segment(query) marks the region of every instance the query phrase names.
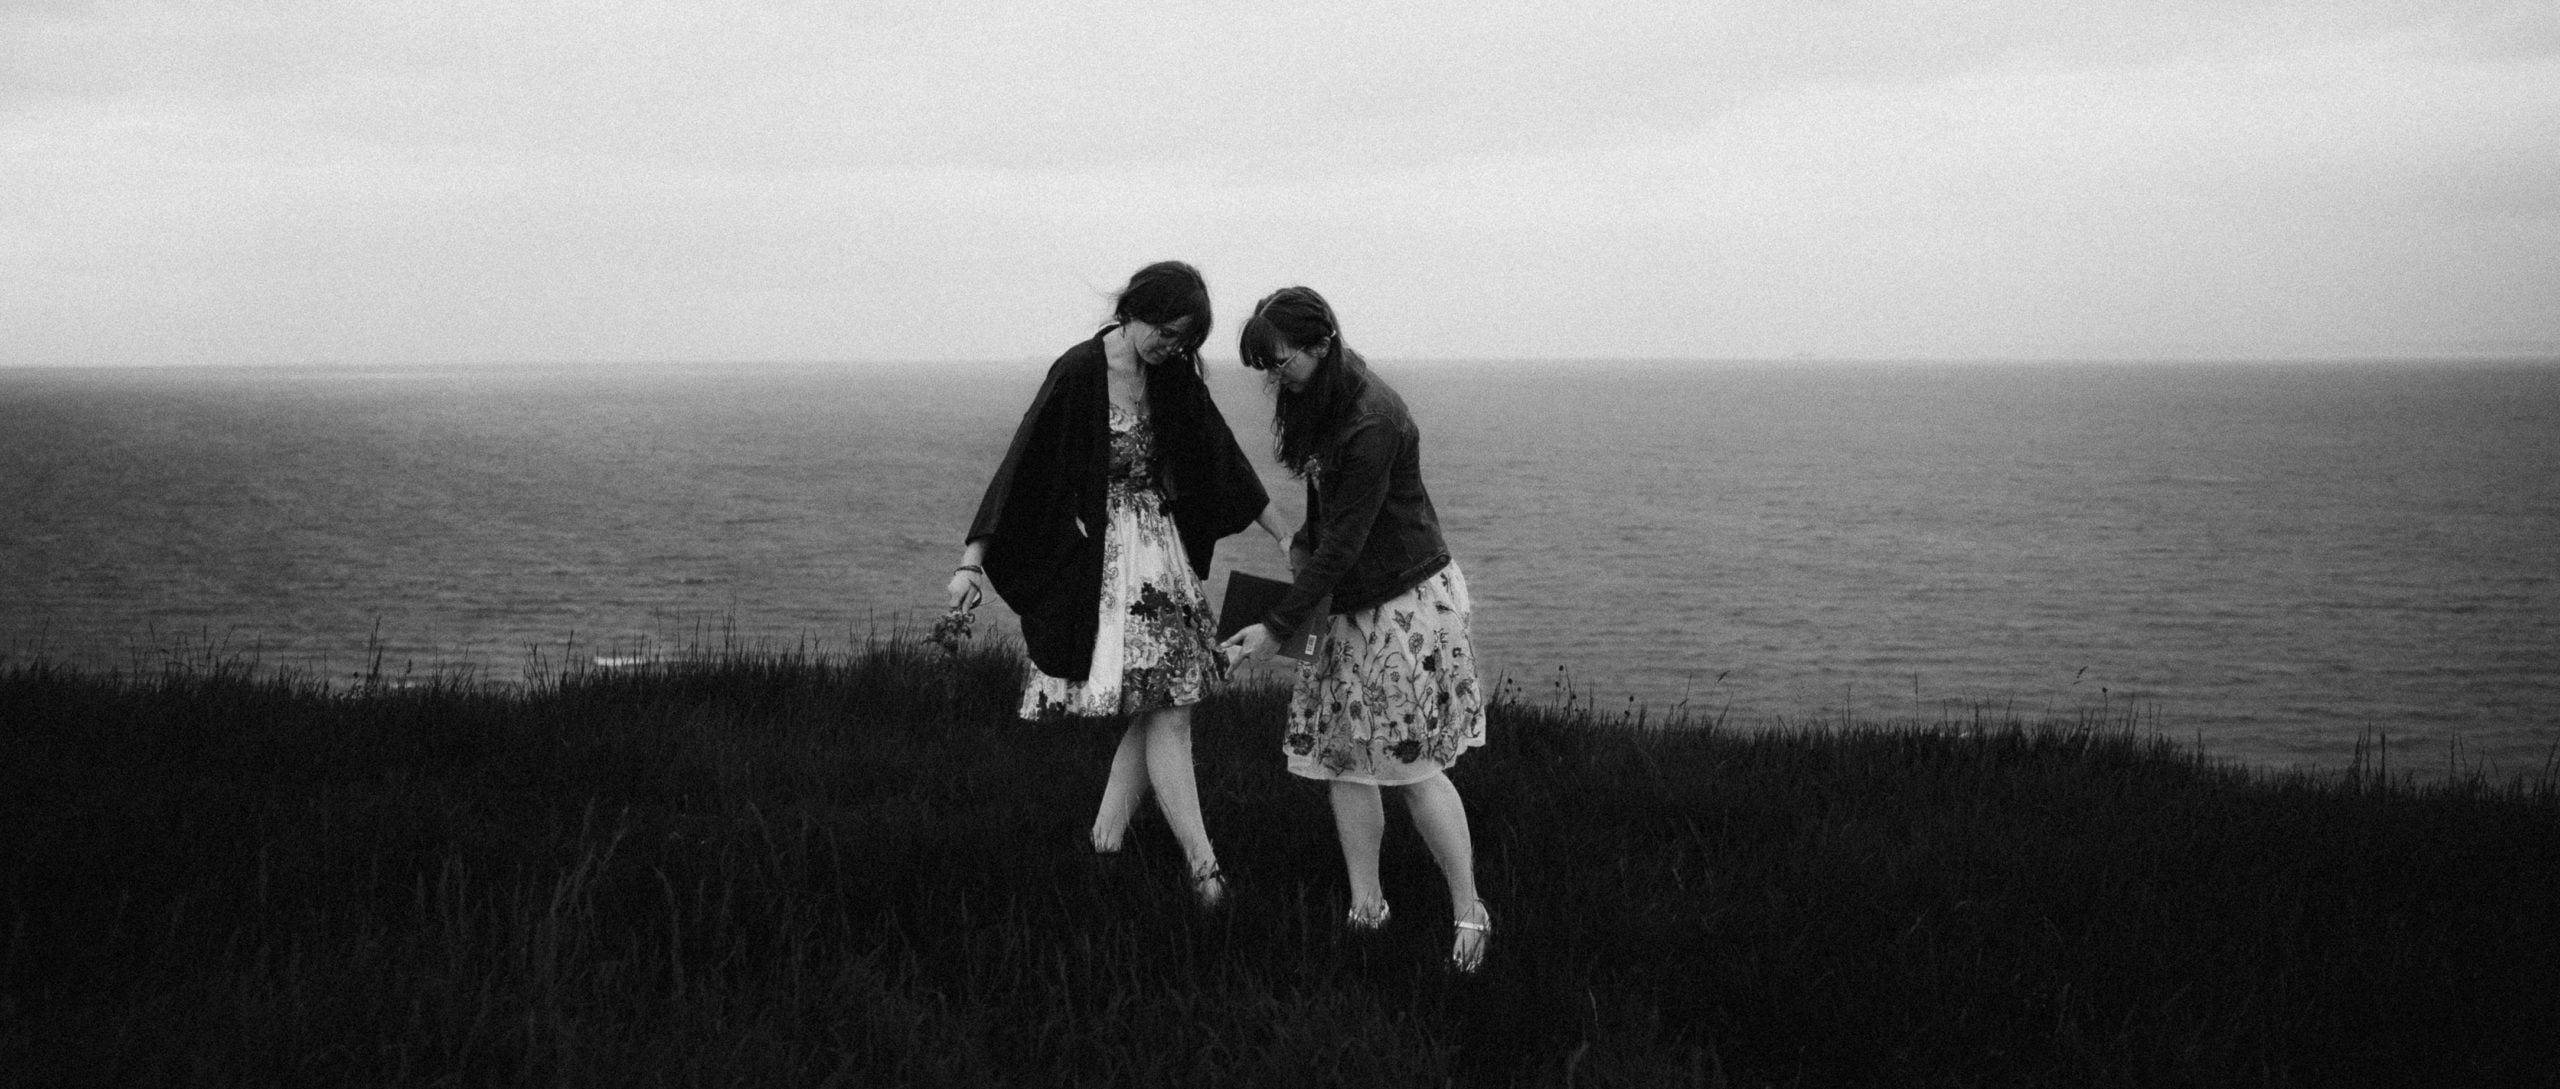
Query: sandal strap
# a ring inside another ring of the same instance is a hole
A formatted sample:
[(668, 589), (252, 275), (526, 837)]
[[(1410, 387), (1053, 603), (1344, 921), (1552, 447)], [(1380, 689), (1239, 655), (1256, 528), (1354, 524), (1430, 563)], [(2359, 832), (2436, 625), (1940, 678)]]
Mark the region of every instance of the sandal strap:
[(1452, 970), (1470, 976), (1480, 969), (1484, 961), (1493, 926), (1492, 913), (1480, 898), (1475, 904), (1475, 914), (1482, 919), (1454, 919), (1452, 923), (1461, 936), (1468, 931), (1478, 935), (1471, 948), (1452, 948), (1449, 964)]
[[(1230, 891), (1228, 879), (1219, 865), (1213, 863), (1192, 873), (1190, 883), (1194, 895), (1204, 909), (1214, 909), (1224, 904)], [(1215, 896), (1211, 892), (1211, 882), (1216, 882)]]

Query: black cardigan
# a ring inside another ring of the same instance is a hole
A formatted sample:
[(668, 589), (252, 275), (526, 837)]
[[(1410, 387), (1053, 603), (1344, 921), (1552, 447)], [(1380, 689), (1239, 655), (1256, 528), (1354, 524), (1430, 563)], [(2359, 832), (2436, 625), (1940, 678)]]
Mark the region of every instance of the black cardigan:
[[(1098, 627), (1104, 548), (1109, 447), (1107, 360), (1100, 333), (1064, 353), (1051, 367), (986, 492), (966, 540), (987, 539), (983, 567), (992, 586), (1020, 616), (1027, 653), (1043, 674), (1072, 680), (1087, 678)], [(1169, 361), (1144, 368), (1149, 409), (1155, 432), (1155, 472), (1195, 576), (1206, 578), (1216, 542), (1251, 525), (1267, 504), (1267, 494), (1191, 362)]]

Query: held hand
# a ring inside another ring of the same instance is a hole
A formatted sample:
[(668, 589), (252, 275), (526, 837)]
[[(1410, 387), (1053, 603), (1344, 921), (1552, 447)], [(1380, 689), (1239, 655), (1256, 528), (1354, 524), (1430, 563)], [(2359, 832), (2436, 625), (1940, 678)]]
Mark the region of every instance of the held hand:
[(954, 572), (947, 585), (948, 607), (953, 610), (974, 610), (984, 601), (985, 591), (981, 575), (967, 570), (959, 570)]
[(1220, 645), (1221, 652), (1225, 654), (1230, 667), (1244, 660), (1266, 660), (1278, 650), (1280, 643), (1265, 624), (1256, 623), (1241, 629)]

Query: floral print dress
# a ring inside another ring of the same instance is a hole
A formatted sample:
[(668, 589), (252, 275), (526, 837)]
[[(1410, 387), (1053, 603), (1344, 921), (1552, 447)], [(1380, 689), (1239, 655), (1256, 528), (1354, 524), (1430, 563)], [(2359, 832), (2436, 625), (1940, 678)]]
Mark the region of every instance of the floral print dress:
[(1328, 626), (1326, 644), (1312, 660), (1301, 662), (1283, 741), (1290, 771), (1300, 777), (1389, 785), (1417, 783), (1445, 772), (1465, 750), (1485, 744), (1483, 701), (1471, 640), (1471, 602), (1463, 574), (1454, 560), (1411, 589), (1375, 607), (1322, 618)]
[(1214, 620), (1205, 589), (1191, 571), (1175, 525), (1153, 473), (1153, 434), (1150, 417), (1112, 404), (1108, 415), (1111, 434), (1100, 623), (1088, 678), (1067, 680), (1032, 671), (1018, 711), (1021, 718), (1037, 720), (1130, 714), (1199, 702), (1218, 667)]

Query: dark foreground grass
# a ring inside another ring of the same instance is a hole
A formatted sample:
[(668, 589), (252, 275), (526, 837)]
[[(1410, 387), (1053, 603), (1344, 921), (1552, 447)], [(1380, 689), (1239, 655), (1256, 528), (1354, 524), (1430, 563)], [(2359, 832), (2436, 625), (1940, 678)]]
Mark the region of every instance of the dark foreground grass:
[(1454, 981), (1437, 968), (1450, 932), (1436, 873), (1403, 817), (1392, 824), (1386, 878), (1398, 915), (1381, 938), (1344, 936), (1342, 877), (1321, 788), (1287, 777), (1275, 751), (1285, 695), (1269, 685), (1228, 689), (1199, 711), (1198, 760), (1208, 819), (1236, 885), (1230, 909), (1204, 918), (1189, 905), (1177, 850), (1151, 812), (1125, 858), (1103, 863), (1079, 850), (1116, 730), (1015, 724), (1012, 658), (888, 643), (842, 659), (774, 653), (566, 678), (508, 693), (449, 685), (344, 691), (219, 665), (140, 676), (85, 675), (34, 663), (0, 669), (0, 1080), (13, 1085), (1858, 1085), (2549, 1085), (2560, 1068), (2560, 806), (2551, 783), (2275, 778), (2210, 766), (2106, 721), (1874, 725), (1757, 734), (1629, 727), (1562, 706), (1499, 706), (1491, 743), (1458, 768), (1498, 929), (1484, 976)]

